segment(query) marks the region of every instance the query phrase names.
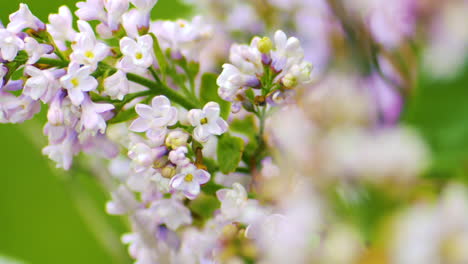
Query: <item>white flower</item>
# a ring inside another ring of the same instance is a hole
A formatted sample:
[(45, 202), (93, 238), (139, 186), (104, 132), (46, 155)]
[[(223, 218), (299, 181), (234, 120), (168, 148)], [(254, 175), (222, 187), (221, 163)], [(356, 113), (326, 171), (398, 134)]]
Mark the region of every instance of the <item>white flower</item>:
[(90, 20), (94, 20), (105, 21), (106, 19), (106, 13), (104, 9), (104, 2), (106, 1), (98, 0), (88, 0), (85, 2), (79, 2), (75, 5), (79, 8), (78, 9), (75, 13), (77, 17), (81, 20), (90, 21)]
[(35, 39), (30, 37), (26, 37), (24, 41), (24, 48), (27, 53), (28, 53), (29, 57), (28, 62), (27, 60), (26, 64), (33, 64), (37, 62), (43, 55), (51, 53), (53, 51), (53, 47), (51, 45), (38, 43)]
[(120, 185), (116, 190), (111, 193), (112, 198), (113, 199), (106, 204), (106, 209), (107, 213), (114, 215), (123, 215), (128, 213), (138, 208), (138, 203), (133, 193), (124, 185)]
[(200, 54), (200, 50), (204, 47), (204, 43), (211, 38), (213, 34), (213, 30), (211, 26), (205, 23), (202, 17), (197, 16), (190, 22), (180, 19), (176, 21), (161, 21), (153, 23), (150, 31), (157, 35), (163, 49), (170, 49), (173, 57), (176, 58), (183, 56), (189, 60), (193, 60), (198, 61)]
[(145, 69), (152, 65), (153, 61), (153, 41), (151, 35), (145, 35), (137, 38), (137, 41), (127, 37), (122, 38), (120, 42), (121, 53), (122, 52), (124, 56), (121, 62), (121, 68), (125, 71), (131, 71), (135, 68)]
[(311, 82), (311, 77), (312, 65), (307, 62), (303, 62), (299, 64), (294, 64), (291, 68), (282, 79), (282, 81), (283, 85), (287, 88), (291, 88), (298, 85), (306, 84)]
[(3, 59), (7, 61), (12, 61), (16, 56), (19, 50), (20, 50), (24, 48), (24, 42), (14, 33), (6, 29), (0, 29), (0, 52)]
[(104, 88), (103, 95), (107, 95), (111, 97), (111, 99), (115, 99), (122, 100), (127, 93), (128, 95), (129, 89), (129, 82), (124, 72), (120, 70), (119, 69), (116, 73), (111, 76), (107, 77), (104, 81)]
[(179, 147), (184, 146), (186, 145), (189, 138), (189, 134), (179, 129), (169, 132), (168, 134), (165, 141), (165, 145), (169, 148), (173, 149), (177, 149)]
[(122, 15), (122, 25), (126, 32), (128, 37), (135, 38), (139, 37), (139, 30), (143, 28), (149, 28), (150, 14), (145, 12), (138, 9), (132, 9)]
[(163, 223), (170, 229), (175, 231), (181, 226), (191, 224), (192, 220), (190, 210), (186, 207), (179, 201), (174, 199), (163, 199), (155, 202), (151, 205), (151, 210), (154, 210), (154, 213), (158, 216), (159, 220)]
[(188, 151), (187, 147), (183, 146), (180, 147), (169, 152), (169, 160), (174, 164), (180, 167), (183, 167), (189, 164), (191, 162), (190, 161), (186, 156), (186, 155)]
[(228, 101), (233, 101), (235, 96), (240, 89), (245, 86), (252, 87), (256, 87), (260, 85), (260, 82), (257, 77), (245, 74), (241, 72), (238, 68), (231, 64), (224, 64), (222, 73), (220, 75), (217, 80), (217, 85), (219, 86), (218, 93), (221, 98)]
[(277, 72), (282, 71), (289, 68), (293, 65), (302, 62), (304, 56), (304, 52), (298, 39), (294, 37), (287, 38), (286, 34), (282, 31), (276, 31), (274, 38), (275, 46), (275, 50), (271, 51), (272, 61), (272, 65)]
[(157, 153), (151, 147), (144, 143), (140, 142), (138, 142), (130, 147), (129, 150), (128, 155), (131, 160), (132, 158), (132, 162), (136, 164), (137, 166), (146, 167), (151, 167), (156, 159)]
[(243, 210), (247, 203), (247, 193), (243, 186), (237, 182), (232, 185), (232, 189), (221, 189), (216, 192), (217, 197), (221, 203), (221, 213), (226, 219), (233, 220), (241, 215)]
[(187, 198), (192, 200), (196, 198), (200, 192), (200, 185), (208, 182), (210, 178), (210, 174), (204, 170), (198, 169), (193, 165), (190, 165), (183, 168), (180, 173), (176, 175), (171, 179), (170, 184), (171, 188), (175, 190), (181, 191)]
[(48, 18), (50, 24), (47, 24), (47, 30), (53, 37), (57, 41), (73, 41), (76, 35), (76, 31), (73, 29), (72, 24), (73, 18), (69, 8), (66, 6), (60, 6), (58, 14), (50, 14)]
[(108, 55), (110, 51), (109, 47), (105, 44), (97, 41), (94, 32), (91, 27), (87, 22), (80, 20), (78, 22), (78, 26), (81, 32), (77, 35), (75, 44), (72, 45), (73, 52), (70, 56), (71, 60), (77, 62), (81, 64), (89, 65), (93, 71), (97, 68), (98, 62), (103, 60)]
[(80, 67), (79, 63), (71, 62), (69, 65), (67, 74), (60, 79), (62, 86), (68, 91), (68, 95), (71, 101), (75, 105), (79, 105), (83, 102), (84, 98), (84, 93), (90, 91), (97, 89), (98, 83), (96, 79), (90, 75), (92, 71), (91, 70), (90, 66), (86, 66)]
[(226, 122), (220, 116), (220, 109), (219, 104), (213, 102), (209, 102), (204, 106), (203, 110), (197, 109), (193, 109), (189, 111), (188, 116), (190, 122), (192, 126), (195, 126), (194, 133), (194, 138), (198, 141), (202, 142), (206, 142), (210, 135), (220, 135), (226, 132), (228, 126)]
[(44, 23), (39, 20), (38, 18), (33, 15), (26, 4), (21, 3), (20, 6), (19, 10), (17, 12), (13, 13), (9, 16), (10, 22), (7, 26), (7, 29), (12, 32), (17, 33), (21, 32), (23, 29), (30, 28), (36, 31), (40, 30), (45, 29), (45, 27)]
[(141, 10), (149, 12), (155, 6), (158, 1), (159, 0), (130, 0), (133, 5), (137, 8)]
[(37, 100), (41, 99), (44, 103), (50, 102), (60, 88), (60, 84), (58, 80), (54, 77), (53, 73), (49, 70), (41, 70), (29, 65), (26, 66), (24, 72), (31, 77), (26, 81), (24, 85), (23, 94), (27, 95), (33, 99), (33, 100)]
[(106, 0), (104, 4), (107, 11), (107, 26), (112, 30), (117, 30), (120, 24), (122, 19), (122, 15), (128, 10), (129, 6), (129, 0)]
[(77, 137), (76, 132), (71, 129), (70, 128), (67, 132), (66, 138), (60, 143), (52, 145), (46, 146), (42, 151), (43, 154), (48, 156), (49, 158), (57, 163), (57, 168), (62, 168), (66, 170), (70, 169), (72, 164), (73, 156), (77, 154), (77, 147), (78, 141)]
[(262, 56), (257, 48), (257, 44), (258, 38), (254, 38), (250, 46), (246, 45), (241, 45), (235, 44), (231, 46), (229, 58), (232, 64), (236, 66), (240, 71), (246, 74), (253, 75), (259, 75), (263, 74)]
[(174, 107), (172, 107), (168, 98), (164, 96), (157, 96), (153, 98), (151, 107), (147, 105), (143, 104), (137, 104), (135, 108), (136, 111), (139, 116), (130, 126), (130, 130), (137, 132), (144, 132), (150, 130), (159, 130), (164, 129), (168, 126), (174, 125), (177, 121), (177, 109)]
[(107, 125), (105, 120), (103, 114), (114, 109), (114, 105), (110, 104), (102, 103), (93, 103), (89, 96), (85, 96), (81, 106), (82, 113), (79, 125), (82, 129), (87, 130), (93, 133), (98, 133), (96, 132), (104, 133)]

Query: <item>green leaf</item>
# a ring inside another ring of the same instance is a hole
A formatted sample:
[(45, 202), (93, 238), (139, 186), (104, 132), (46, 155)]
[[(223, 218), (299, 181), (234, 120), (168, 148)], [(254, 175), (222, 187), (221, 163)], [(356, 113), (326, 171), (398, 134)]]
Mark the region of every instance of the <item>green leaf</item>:
[(254, 140), (257, 134), (258, 129), (255, 120), (255, 116), (251, 115), (250, 115), (242, 119), (237, 119), (233, 120), (229, 127), (231, 130), (248, 136), (250, 140)]
[(211, 101), (217, 102), (220, 106), (221, 110), (221, 117), (227, 119), (229, 115), (230, 111), (230, 103), (226, 101), (221, 99), (218, 94), (218, 87), (216, 83), (217, 75), (213, 73), (205, 73), (202, 77), (200, 92), (200, 97), (203, 103), (205, 104)]
[(190, 202), (189, 207), (191, 210), (200, 216), (205, 219), (207, 219), (213, 216), (214, 211), (220, 208), (220, 203), (214, 196), (203, 194), (205, 193), (200, 193), (200, 195), (194, 200)]
[(119, 112), (115, 117), (108, 121), (109, 124), (112, 124), (124, 122), (134, 118), (137, 115), (135, 110), (136, 109), (132, 108), (131, 109)]
[(166, 75), (168, 66), (166, 59), (163, 52), (161, 48), (158, 40), (156, 36), (152, 33), (150, 33), (151, 36), (153, 40), (153, 49), (160, 68), (164, 80)]
[(235, 171), (238, 165), (241, 160), (244, 149), (244, 141), (240, 138), (232, 136), (226, 133), (219, 137), (217, 150), (218, 162), (219, 168), (222, 173), (227, 174)]

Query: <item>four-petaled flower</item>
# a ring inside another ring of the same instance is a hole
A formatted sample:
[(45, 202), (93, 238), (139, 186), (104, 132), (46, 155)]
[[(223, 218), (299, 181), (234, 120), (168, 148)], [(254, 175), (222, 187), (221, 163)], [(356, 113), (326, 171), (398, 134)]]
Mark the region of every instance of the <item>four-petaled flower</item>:
[(121, 51), (124, 56), (121, 62), (121, 68), (125, 71), (134, 71), (140, 69), (145, 69), (153, 64), (153, 38), (149, 35), (145, 35), (137, 38), (137, 41), (134, 40), (128, 37), (121, 38), (120, 45)]
[(183, 168), (182, 168), (180, 173), (175, 175), (171, 180), (170, 183), (171, 188), (175, 190), (181, 191), (188, 199), (192, 200), (196, 198), (200, 192), (200, 185), (208, 182), (210, 178), (210, 174), (204, 170), (198, 169), (193, 165), (189, 165)]
[(90, 75), (92, 72), (90, 66), (86, 66), (80, 67), (79, 63), (71, 62), (68, 68), (67, 74), (60, 79), (62, 86), (68, 91), (68, 95), (70, 99), (73, 104), (78, 106), (83, 102), (84, 98), (84, 93), (97, 89), (98, 83), (96, 79)]
[(136, 132), (145, 132), (151, 130), (159, 130), (164, 129), (168, 126), (174, 125), (177, 121), (177, 109), (174, 107), (172, 107), (168, 98), (164, 96), (155, 96), (152, 101), (152, 105), (150, 106), (143, 104), (137, 104), (135, 108), (136, 111), (139, 116), (130, 126), (130, 130)]
[(188, 118), (192, 126), (196, 126), (195, 127), (193, 135), (196, 140), (202, 142), (208, 141), (210, 135), (220, 135), (227, 131), (228, 124), (220, 117), (220, 107), (218, 103), (213, 102), (209, 102), (204, 106), (203, 110), (198, 109), (194, 109), (190, 110), (188, 114)]

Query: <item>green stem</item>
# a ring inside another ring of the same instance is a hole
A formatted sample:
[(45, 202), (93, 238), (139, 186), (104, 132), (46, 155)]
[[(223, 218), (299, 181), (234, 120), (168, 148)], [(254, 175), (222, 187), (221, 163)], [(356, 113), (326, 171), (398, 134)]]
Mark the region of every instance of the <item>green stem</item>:
[(67, 67), (69, 63), (68, 62), (55, 59), (41, 57), (37, 62), (37, 64), (44, 64), (61, 68)]
[(155, 82), (135, 74), (131, 73), (127, 73), (127, 78), (131, 81), (139, 84), (149, 88), (157, 94), (165, 95), (172, 101), (180, 105), (188, 110), (200, 107), (197, 104), (181, 95), (174, 90), (170, 88), (165, 85), (159, 85)]

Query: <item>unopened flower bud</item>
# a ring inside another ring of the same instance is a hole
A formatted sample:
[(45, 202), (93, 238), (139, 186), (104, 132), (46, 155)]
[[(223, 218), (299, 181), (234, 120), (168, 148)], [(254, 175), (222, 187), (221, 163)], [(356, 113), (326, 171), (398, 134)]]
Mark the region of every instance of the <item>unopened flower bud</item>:
[(266, 37), (264, 37), (258, 41), (257, 46), (258, 50), (262, 53), (264, 54), (268, 53), (272, 50), (273, 46), (273, 44), (270, 38)]
[(189, 136), (188, 134), (180, 130), (173, 130), (175, 131), (171, 131), (167, 136), (165, 142), (166, 146), (171, 149), (177, 149), (178, 147), (185, 146), (187, 143)]
[(176, 171), (174, 166), (172, 165), (168, 165), (166, 166), (161, 170), (161, 174), (164, 178), (168, 178), (169, 179), (173, 177), (175, 175)]
[(297, 85), (297, 78), (293, 75), (288, 73), (282, 80), (282, 84), (283, 84), (285, 88), (290, 89)]

